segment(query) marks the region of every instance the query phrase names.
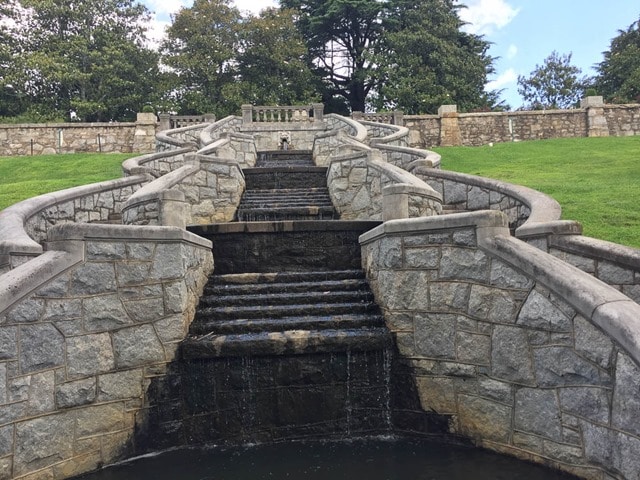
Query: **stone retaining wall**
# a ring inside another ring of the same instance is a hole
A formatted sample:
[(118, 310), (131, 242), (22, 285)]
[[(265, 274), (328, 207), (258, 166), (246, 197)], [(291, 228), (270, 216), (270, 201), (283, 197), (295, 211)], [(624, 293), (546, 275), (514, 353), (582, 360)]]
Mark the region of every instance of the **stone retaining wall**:
[(104, 123), (16, 124), (18, 125), (4, 124), (0, 125), (0, 156), (52, 154), (61, 153), (96, 152), (111, 153), (152, 152), (155, 148), (156, 118), (154, 114), (140, 113), (136, 122)]
[[(178, 344), (185, 336), (199, 296), (213, 265), (209, 242), (177, 228), (65, 225), (49, 231), (49, 252), (34, 261), (40, 268), (28, 264), (0, 277), (0, 421), (0, 478), (39, 479), (61, 479), (80, 474), (123, 457), (137, 425), (145, 420), (146, 390), (151, 381), (164, 375), (167, 364), (173, 360)], [(55, 262), (65, 264), (52, 269)], [(46, 274), (53, 269), (59, 274)]]
[(498, 213), (476, 213), (389, 222), (361, 236), (363, 264), (373, 290), (406, 364), (413, 372), (424, 411), (453, 415), (451, 431), (469, 438), (485, 448), (558, 468), (588, 479), (636, 478), (640, 467), (640, 410), (638, 377), (640, 307), (610, 287), (540, 251), (508, 236), (506, 218)]
[(559, 138), (569, 138), (593, 136), (623, 136), (640, 134), (640, 105), (604, 105), (600, 97), (589, 97), (583, 101), (584, 108), (564, 110), (471, 113), (463, 114), (456, 111), (455, 106), (445, 106), (438, 115), (404, 115), (404, 125), (411, 131), (409, 139), (410, 146), (420, 148), (457, 145), (477, 146), (491, 143)]

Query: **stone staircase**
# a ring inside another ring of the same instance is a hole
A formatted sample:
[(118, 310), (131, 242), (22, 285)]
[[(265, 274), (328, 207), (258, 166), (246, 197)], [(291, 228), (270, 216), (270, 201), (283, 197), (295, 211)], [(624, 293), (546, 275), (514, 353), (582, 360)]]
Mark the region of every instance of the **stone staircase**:
[(326, 168), (314, 166), (311, 152), (279, 151), (277, 152), (264, 152), (260, 154), (255, 168), (243, 169), (246, 183), (246, 189), (237, 211), (237, 221), (245, 221), (312, 220), (331, 219), (337, 218), (326, 184)]
[(196, 319), (191, 328), (191, 336), (185, 344), (185, 358), (199, 358), (225, 356), (291, 354), (379, 349), (390, 345), (390, 337), (361, 270), (335, 270), (286, 273), (244, 273), (213, 276), (200, 302)]

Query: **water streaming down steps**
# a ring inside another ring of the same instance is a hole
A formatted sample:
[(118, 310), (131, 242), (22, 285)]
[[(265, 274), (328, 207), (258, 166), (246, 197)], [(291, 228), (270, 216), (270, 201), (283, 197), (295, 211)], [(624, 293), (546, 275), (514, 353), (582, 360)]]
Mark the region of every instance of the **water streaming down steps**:
[(190, 228), (196, 233), (213, 241), (216, 267), (198, 307), (189, 335), (181, 347), (183, 369), (181, 391), (184, 413), (184, 433), (187, 443), (276, 441), (289, 438), (336, 437), (387, 432), (391, 429), (391, 364), (392, 338), (360, 268), (359, 235), (380, 222), (344, 222), (333, 220), (336, 216), (326, 186), (326, 169), (314, 166), (309, 152), (262, 153), (255, 169), (244, 169), (247, 188), (238, 210), (238, 222)]

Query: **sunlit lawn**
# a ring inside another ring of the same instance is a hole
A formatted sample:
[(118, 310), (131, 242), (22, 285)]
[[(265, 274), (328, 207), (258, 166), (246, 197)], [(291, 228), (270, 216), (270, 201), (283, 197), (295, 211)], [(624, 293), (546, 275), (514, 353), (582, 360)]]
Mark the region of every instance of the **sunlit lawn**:
[(122, 173), (121, 165), (124, 160), (136, 154), (63, 154), (61, 155), (25, 156), (15, 157), (0, 157), (0, 210), (12, 204), (31, 197), (75, 186), (88, 184), (121, 177)]
[(562, 218), (577, 220), (583, 225), (585, 235), (640, 248), (640, 136), (628, 137), (561, 139), (496, 144), (492, 146), (472, 147), (445, 147), (432, 149), (441, 154), (443, 169), (489, 177), (530, 187), (548, 194), (561, 204), (563, 211)]

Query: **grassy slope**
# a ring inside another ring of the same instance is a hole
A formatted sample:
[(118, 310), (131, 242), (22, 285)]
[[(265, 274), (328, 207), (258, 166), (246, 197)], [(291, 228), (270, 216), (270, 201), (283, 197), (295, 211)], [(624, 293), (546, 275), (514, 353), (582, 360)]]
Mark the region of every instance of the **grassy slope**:
[(63, 155), (48, 155), (29, 157), (0, 157), (0, 210), (16, 202), (35, 196), (67, 188), (122, 177), (121, 163), (134, 154), (65, 154)]
[(640, 248), (640, 136), (633, 137), (561, 139), (515, 143), (496, 144), (492, 147), (450, 147), (433, 149), (442, 155), (442, 165), (444, 169), (494, 178), (517, 184), (525, 185), (548, 194), (557, 200), (562, 206), (564, 219), (574, 219), (582, 223), (585, 235)]

